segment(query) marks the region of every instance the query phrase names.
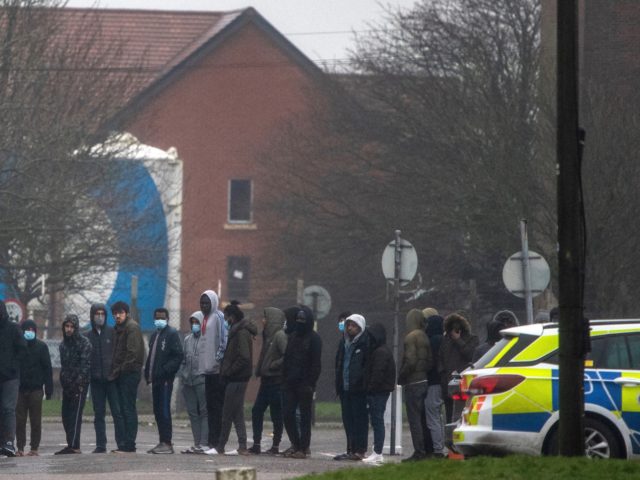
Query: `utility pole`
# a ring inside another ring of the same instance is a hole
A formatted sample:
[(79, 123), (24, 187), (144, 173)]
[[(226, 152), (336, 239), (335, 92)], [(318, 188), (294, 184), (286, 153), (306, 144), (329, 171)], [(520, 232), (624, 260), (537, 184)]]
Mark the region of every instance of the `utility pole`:
[(584, 240), (580, 173), (578, 75), (578, 0), (557, 0), (557, 153), (558, 171), (557, 194), (559, 260), (559, 308), (560, 312), (559, 339), (559, 411), (560, 415), (559, 434), (559, 454), (565, 456), (584, 456), (584, 396), (583, 377), (586, 336), (583, 314), (583, 296)]

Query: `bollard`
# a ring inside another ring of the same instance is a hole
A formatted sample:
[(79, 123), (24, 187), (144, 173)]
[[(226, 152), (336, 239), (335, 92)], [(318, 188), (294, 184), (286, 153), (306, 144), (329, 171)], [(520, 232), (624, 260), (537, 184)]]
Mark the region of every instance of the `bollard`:
[(216, 471), (216, 480), (257, 480), (256, 469), (251, 467), (232, 467), (230, 468), (221, 468)]

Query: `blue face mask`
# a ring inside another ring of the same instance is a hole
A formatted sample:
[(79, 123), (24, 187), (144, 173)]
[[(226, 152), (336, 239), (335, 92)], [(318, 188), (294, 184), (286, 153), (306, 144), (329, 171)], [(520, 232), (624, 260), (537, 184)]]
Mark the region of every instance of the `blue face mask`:
[(160, 330), (164, 329), (167, 325), (167, 320), (161, 319), (155, 319), (154, 322), (156, 329)]
[(30, 330), (26, 330), (25, 332), (24, 330), (24, 337), (26, 341), (34, 340), (36, 336), (36, 334), (34, 331)]
[(345, 328), (345, 326), (344, 321), (340, 321), (338, 324), (338, 328), (340, 332), (344, 332)]
[(230, 324), (226, 319), (224, 323), (226, 329), (229, 330), (230, 326)]
[(201, 329), (201, 325), (197, 323), (195, 323), (191, 325), (191, 331), (195, 334), (200, 333)]

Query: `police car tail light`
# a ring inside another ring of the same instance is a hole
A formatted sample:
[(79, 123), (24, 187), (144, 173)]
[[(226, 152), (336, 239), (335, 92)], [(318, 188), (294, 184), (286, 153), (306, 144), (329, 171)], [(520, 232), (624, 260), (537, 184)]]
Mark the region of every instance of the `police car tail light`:
[(468, 393), (466, 392), (458, 392), (453, 394), (452, 394), (451, 398), (456, 401), (465, 401), (469, 399), (470, 397)]
[(525, 376), (508, 374), (506, 375), (488, 375), (474, 378), (471, 382), (468, 390), (466, 391), (472, 396), (476, 395), (495, 394), (504, 392), (513, 388), (525, 380)]

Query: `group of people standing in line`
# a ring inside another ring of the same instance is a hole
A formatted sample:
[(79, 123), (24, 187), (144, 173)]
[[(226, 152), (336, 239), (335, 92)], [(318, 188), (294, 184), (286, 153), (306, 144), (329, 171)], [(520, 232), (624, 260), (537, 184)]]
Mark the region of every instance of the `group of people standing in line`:
[[(171, 403), (175, 376), (179, 377), (193, 437), (193, 445), (180, 453), (216, 455), (247, 455), (264, 453), (302, 460), (310, 455), (312, 404), (321, 369), (322, 341), (314, 329), (314, 314), (307, 306), (294, 306), (283, 310), (273, 307), (264, 308), (262, 320), (262, 347), (254, 370), (253, 341), (259, 330), (254, 322), (246, 318), (235, 300), (220, 311), (217, 293), (209, 289), (200, 296), (200, 309), (189, 316), (190, 333), (182, 341), (177, 330), (169, 325), (169, 312), (164, 307), (154, 310), (154, 332), (149, 338), (147, 358), (140, 326), (130, 318), (128, 305), (120, 300), (110, 307), (116, 326), (108, 326), (106, 305), (94, 303), (90, 310), (90, 330), (82, 336), (77, 315), (67, 315), (62, 323), (63, 337), (60, 347), (63, 424), (68, 445), (55, 454), (79, 454), (83, 407), (90, 389), (93, 406), (96, 446), (92, 453), (107, 453), (106, 412), (107, 402), (113, 419), (116, 447), (112, 453), (136, 452), (138, 417), (136, 407), (138, 385), (143, 374), (151, 389), (159, 443), (146, 453), (173, 454)], [(414, 453), (404, 461), (414, 461), (430, 457), (445, 458), (444, 423), (451, 420), (451, 403), (446, 388), (452, 373), (463, 370), (478, 355), (487, 350), (495, 339), (491, 334), (498, 316), (489, 324), (487, 343), (480, 345), (465, 317), (455, 312), (443, 319), (434, 308), (409, 310), (406, 319), (406, 334), (399, 372), (386, 340), (386, 330), (382, 324), (367, 326), (364, 316), (345, 312), (339, 315), (340, 339), (335, 358), (335, 388), (340, 401), (347, 444), (346, 452), (335, 456), (333, 460), (353, 460), (376, 464), (382, 463), (385, 434), (384, 415), (389, 397), (398, 384), (402, 385)], [(9, 321), (5, 305), (0, 300), (0, 379), (1, 425), (0, 455), (38, 455), (43, 395), (50, 400), (53, 390), (51, 362), (46, 344), (36, 338), (37, 326), (31, 319), (16, 325)], [(251, 413), (253, 445), (248, 448), (244, 414), (244, 402), (247, 385), (253, 374), (261, 381)], [(263, 416), (268, 407), (273, 425), (272, 446), (262, 451)], [(226, 449), (232, 425), (238, 437), (238, 449)], [(369, 420), (373, 431), (373, 452), (366, 457)], [(30, 451), (25, 454), (27, 417), (31, 424)], [(279, 447), (285, 430), (292, 446), (282, 452)], [(447, 416), (441, 415), (443, 402)]]
[[(255, 323), (246, 318), (235, 300), (220, 311), (218, 296), (213, 290), (207, 290), (200, 297), (200, 309), (189, 317), (190, 333), (182, 341), (177, 330), (169, 325), (169, 311), (159, 307), (153, 313), (155, 330), (149, 339), (146, 361), (144, 340), (139, 325), (130, 318), (128, 305), (120, 300), (110, 307), (116, 326), (108, 326), (106, 305), (94, 303), (90, 310), (90, 330), (82, 335), (77, 315), (67, 315), (62, 324), (63, 340), (60, 344), (60, 384), (62, 388), (62, 421), (68, 444), (54, 454), (79, 454), (83, 409), (90, 390), (93, 405), (96, 446), (92, 453), (107, 453), (106, 408), (108, 403), (113, 421), (116, 447), (111, 453), (136, 453), (138, 418), (136, 406), (138, 388), (142, 375), (151, 387), (154, 413), (160, 442), (146, 453), (173, 454), (171, 400), (175, 377), (179, 375), (195, 444), (181, 453), (243, 455), (261, 453), (262, 427), (265, 409), (269, 407), (274, 427), (273, 445), (264, 453), (279, 454), (294, 458), (305, 458), (309, 455), (312, 403), (321, 368), (321, 339), (314, 329), (314, 313), (306, 306), (291, 307), (283, 311), (276, 308), (265, 308), (263, 320), (263, 347), (254, 373), (260, 378), (260, 386), (252, 414), (254, 445), (248, 449), (244, 413), (244, 401), (247, 384), (253, 373), (253, 340), (259, 331)], [(43, 394), (49, 400), (53, 392), (52, 366), (47, 344), (37, 339), (37, 325), (30, 319), (18, 325), (10, 321), (4, 302), (0, 301), (0, 456), (37, 456), (40, 443)], [(236, 430), (239, 447), (230, 451), (225, 449), (233, 425)], [(279, 448), (284, 428), (292, 446), (281, 453)], [(31, 424), (30, 451), (25, 453), (27, 418)]]

